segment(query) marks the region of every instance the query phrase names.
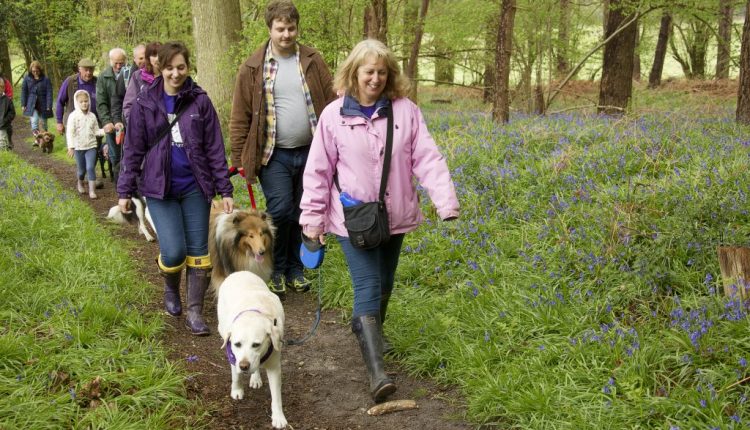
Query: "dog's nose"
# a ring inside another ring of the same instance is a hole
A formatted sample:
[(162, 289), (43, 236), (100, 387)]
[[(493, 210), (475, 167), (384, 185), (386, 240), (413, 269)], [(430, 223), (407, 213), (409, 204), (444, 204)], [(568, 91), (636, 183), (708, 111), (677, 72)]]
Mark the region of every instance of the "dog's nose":
[(239, 368), (240, 366), (241, 371), (245, 372), (249, 370), (249, 363), (245, 361), (243, 361), (239, 363)]

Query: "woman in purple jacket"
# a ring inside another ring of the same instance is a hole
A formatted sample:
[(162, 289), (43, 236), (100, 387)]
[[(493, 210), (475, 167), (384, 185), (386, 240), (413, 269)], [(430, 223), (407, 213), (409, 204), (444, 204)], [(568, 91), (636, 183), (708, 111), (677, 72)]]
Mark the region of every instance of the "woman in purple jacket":
[(202, 316), (204, 297), (209, 281), (211, 262), (208, 253), (208, 232), (210, 205), (214, 196), (220, 193), (224, 212), (229, 213), (233, 210), (233, 187), (229, 179), (223, 139), (217, 114), (206, 92), (195, 84), (189, 76), (189, 52), (182, 42), (168, 42), (159, 49), (158, 57), (162, 73), (147, 90), (138, 97), (130, 112), (129, 131), (126, 135), (122, 168), (117, 186), (120, 210), (124, 213), (130, 212), (131, 199), (137, 191), (145, 198), (156, 228), (160, 249), (157, 261), (161, 273), (165, 279), (164, 307), (171, 316), (179, 316), (182, 311), (179, 290), (183, 268), (187, 265), (187, 310), (186, 325), (194, 335), (208, 335), (210, 331)]

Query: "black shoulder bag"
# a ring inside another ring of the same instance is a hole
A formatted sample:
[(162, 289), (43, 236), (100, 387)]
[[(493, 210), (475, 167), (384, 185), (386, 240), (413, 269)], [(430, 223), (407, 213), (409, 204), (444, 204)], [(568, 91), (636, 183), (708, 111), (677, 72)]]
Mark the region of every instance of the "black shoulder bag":
[[(388, 243), (390, 236), (389, 220), (384, 198), (390, 168), (390, 164), (393, 141), (393, 117), (392, 106), (387, 106), (387, 133), (383, 169), (379, 193), (378, 202), (364, 202), (351, 206), (344, 206), (344, 223), (349, 235), (350, 241), (354, 247), (362, 249), (371, 249)], [(334, 177), (337, 189), (341, 192), (337, 177)]]

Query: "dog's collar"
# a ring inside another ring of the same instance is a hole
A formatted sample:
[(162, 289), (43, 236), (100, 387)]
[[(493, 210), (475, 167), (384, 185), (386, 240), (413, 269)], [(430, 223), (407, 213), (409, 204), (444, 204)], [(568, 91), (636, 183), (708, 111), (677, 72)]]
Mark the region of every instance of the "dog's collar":
[[(227, 339), (225, 350), (228, 361), (230, 365), (236, 365), (236, 358), (233, 353), (231, 349), (231, 340)], [(260, 364), (265, 363), (274, 351), (273, 343), (271, 343), (268, 349), (265, 354), (261, 357)]]

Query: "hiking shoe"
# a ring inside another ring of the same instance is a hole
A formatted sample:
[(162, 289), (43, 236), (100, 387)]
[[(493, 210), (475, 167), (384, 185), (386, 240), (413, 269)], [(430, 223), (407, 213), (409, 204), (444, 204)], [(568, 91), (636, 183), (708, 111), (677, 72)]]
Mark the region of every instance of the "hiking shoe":
[(273, 274), (268, 284), (269, 289), (280, 298), (283, 299), (286, 293), (286, 287), (284, 277), (283, 275), (279, 275)]
[(305, 292), (309, 291), (311, 286), (312, 282), (306, 279), (302, 274), (298, 274), (293, 276), (291, 282), (289, 282), (289, 286), (293, 289), (298, 292)]

